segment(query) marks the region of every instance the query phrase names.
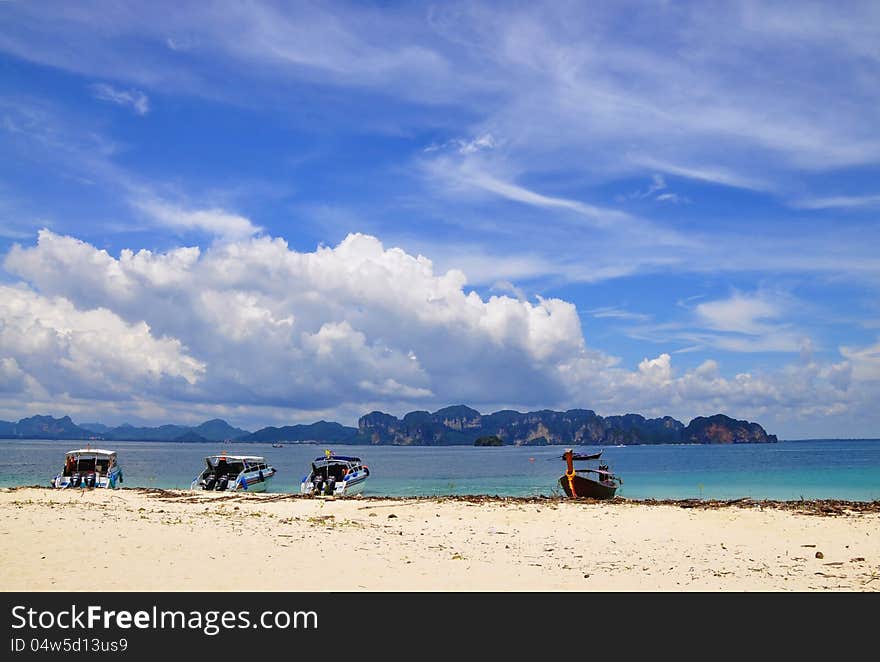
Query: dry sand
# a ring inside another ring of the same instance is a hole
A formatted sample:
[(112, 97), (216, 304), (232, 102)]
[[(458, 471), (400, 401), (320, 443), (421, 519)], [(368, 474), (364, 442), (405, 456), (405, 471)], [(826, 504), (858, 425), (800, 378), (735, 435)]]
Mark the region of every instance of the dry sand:
[(54, 490), (33, 487), (0, 490), (0, 558), (5, 590), (33, 591), (119, 590), (438, 591), (631, 591), (880, 591), (880, 504), (808, 502), (802, 504), (712, 503), (576, 502), (552, 499), (454, 498), (394, 499), (358, 498), (327, 500), (280, 495), (224, 494), (153, 490)]

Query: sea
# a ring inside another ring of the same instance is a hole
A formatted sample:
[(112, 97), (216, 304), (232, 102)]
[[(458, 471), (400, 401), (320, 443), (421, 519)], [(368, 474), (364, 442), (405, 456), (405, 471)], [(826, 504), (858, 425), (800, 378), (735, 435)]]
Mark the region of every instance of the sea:
[[(204, 457), (220, 452), (264, 456), (278, 471), (268, 491), (280, 493), (295, 493), (312, 460), (323, 455), (326, 447), (339, 455), (353, 455), (361, 458), (371, 471), (364, 494), (374, 496), (434, 496), (451, 495), (554, 496), (563, 494), (557, 481), (564, 471), (561, 446), (529, 447), (414, 447), (289, 444), (280, 449), (265, 443), (98, 442), (94, 445), (115, 450), (124, 474), (123, 487), (187, 488), (204, 466)], [(585, 453), (603, 451), (602, 460), (624, 481), (617, 494), (628, 499), (770, 499), (774, 500), (833, 499), (861, 501), (880, 500), (880, 440), (804, 440), (769, 444), (707, 445), (580, 446), (574, 450)], [(62, 468), (66, 451), (85, 446), (82, 441), (0, 440), (0, 487), (46, 485)]]

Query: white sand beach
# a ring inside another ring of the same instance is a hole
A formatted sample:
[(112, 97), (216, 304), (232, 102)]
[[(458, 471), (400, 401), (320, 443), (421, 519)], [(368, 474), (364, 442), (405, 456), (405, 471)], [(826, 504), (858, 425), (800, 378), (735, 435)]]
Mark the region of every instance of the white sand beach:
[(876, 502), (858, 512), (843, 506), (735, 504), (652, 504), (636, 502), (578, 502), (550, 499), (455, 498), (322, 500), (285, 495), (225, 494), (151, 490), (55, 490), (31, 487), (0, 490), (0, 559), (6, 591), (167, 590), (388, 591), (880, 591), (880, 508)]

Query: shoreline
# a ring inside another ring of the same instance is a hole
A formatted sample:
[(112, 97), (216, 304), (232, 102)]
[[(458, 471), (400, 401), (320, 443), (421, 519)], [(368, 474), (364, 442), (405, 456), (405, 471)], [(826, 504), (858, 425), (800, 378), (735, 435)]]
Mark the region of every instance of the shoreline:
[[(253, 499), (259, 501), (307, 500), (324, 501), (383, 501), (406, 502), (412, 501), (439, 502), (549, 504), (554, 503), (605, 504), (623, 504), (653, 506), (676, 506), (687, 509), (715, 509), (732, 507), (747, 508), (766, 508), (793, 511), (817, 515), (845, 515), (849, 513), (880, 513), (880, 500), (812, 499), (783, 500), (775, 499), (755, 499), (748, 497), (729, 499), (688, 498), (682, 499), (629, 498), (618, 496), (608, 500), (585, 498), (574, 499), (559, 495), (553, 496), (545, 495), (513, 496), (484, 494), (428, 495), (376, 495), (362, 494), (352, 497), (329, 497), (307, 496), (291, 492), (208, 492), (178, 488), (142, 487), (123, 487), (108, 491), (112, 494), (128, 492), (147, 494), (159, 498), (179, 499), (186, 495), (202, 495), (206, 497), (232, 500), (243, 499)], [(106, 490), (91, 488), (73, 488), (65, 490), (38, 484), (0, 487), (0, 493), (29, 490), (101, 492)]]
[(880, 591), (880, 502), (709, 500), (636, 501), (619, 498), (609, 501), (540, 497), (459, 496), (314, 498), (291, 494), (216, 493), (139, 487), (116, 490), (56, 490), (45, 487), (0, 488), (0, 559), (7, 578), (3, 590), (48, 591), (160, 591), (359, 591)]
[[(653, 506), (677, 506), (681, 508), (714, 509), (731, 507), (748, 508), (768, 508), (793, 511), (816, 515), (845, 515), (849, 513), (880, 513), (880, 500), (866, 501), (835, 499), (811, 499), (785, 500), (741, 498), (733, 499), (632, 499), (618, 496), (608, 500), (588, 498), (573, 499), (563, 496), (508, 496), (484, 494), (382, 496), (364, 494), (344, 499), (363, 501), (427, 502), (502, 503), (544, 504), (559, 503), (602, 504), (623, 504)], [(230, 494), (218, 493), (217, 497), (234, 499), (238, 497), (267, 501), (298, 500), (337, 501), (343, 498), (306, 496), (294, 493), (239, 493)], [(177, 498), (182, 494), (193, 494), (191, 490), (137, 487), (133, 488), (121, 488), (155, 495), (159, 498)], [(54, 489), (45, 486), (33, 485), (34, 489)], [(13, 490), (18, 488), (0, 488)]]

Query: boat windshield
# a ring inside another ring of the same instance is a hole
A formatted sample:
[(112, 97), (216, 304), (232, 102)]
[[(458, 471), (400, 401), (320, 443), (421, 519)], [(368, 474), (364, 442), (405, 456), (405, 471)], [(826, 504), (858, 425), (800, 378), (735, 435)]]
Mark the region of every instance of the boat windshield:
[(313, 463), (312, 468), (313, 476), (320, 477), (326, 480), (331, 477), (338, 481), (342, 481), (347, 473), (348, 473), (354, 468), (347, 462), (335, 462), (331, 460), (327, 462)]
[(75, 473), (87, 473), (94, 472), (98, 474), (106, 474), (112, 465), (112, 459), (108, 457), (82, 456), (67, 456), (63, 474), (65, 476), (69, 476)]
[(237, 477), (243, 470), (245, 465), (240, 461), (228, 461), (224, 458), (209, 458), (207, 462), (208, 464), (208, 473), (211, 473), (219, 477), (222, 476)]

